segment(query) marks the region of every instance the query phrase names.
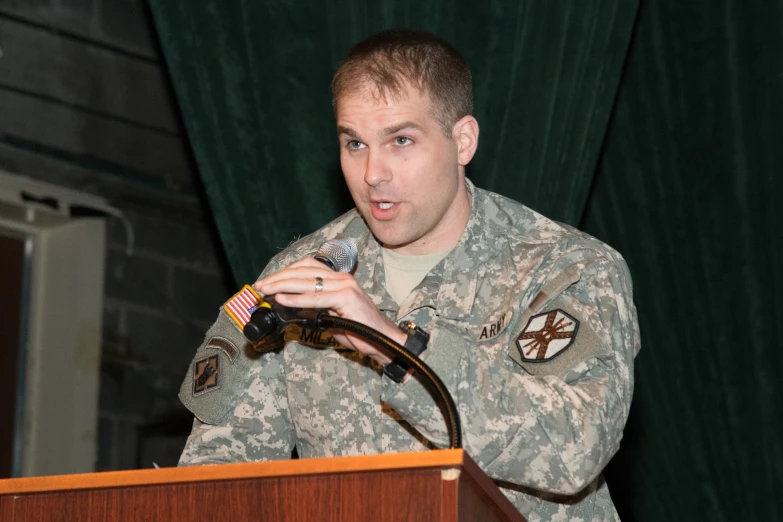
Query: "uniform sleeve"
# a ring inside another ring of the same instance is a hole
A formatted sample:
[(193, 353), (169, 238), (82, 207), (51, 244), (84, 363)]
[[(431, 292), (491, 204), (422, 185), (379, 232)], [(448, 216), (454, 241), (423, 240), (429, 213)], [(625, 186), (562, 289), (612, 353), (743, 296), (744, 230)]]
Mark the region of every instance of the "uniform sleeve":
[(295, 431), (289, 413), (282, 350), (278, 349), (261, 354), (251, 346), (227, 314), (222, 309), (215, 323), (208, 331), (204, 341), (197, 351), (180, 389), (179, 399), (195, 416), (193, 427), (180, 458), (179, 465), (209, 464), (289, 459), (295, 443)]
[[(489, 476), (498, 480), (553, 493), (570, 495), (580, 491), (594, 480), (618, 449), (630, 406), (633, 387), (633, 359), (639, 347), (638, 327), (627, 267), (620, 256), (591, 256), (587, 258), (581, 253), (574, 264), (562, 259), (558, 264), (578, 270), (578, 281), (539, 302), (540, 314), (526, 306), (511, 338), (508, 354), (520, 353), (516, 340), (525, 332), (541, 332), (545, 323), (556, 331), (565, 316), (575, 320), (570, 329), (573, 342), (548, 362), (537, 361), (527, 338), (522, 341), (523, 352), (534, 360), (510, 361), (501, 367), (491, 364), (486, 354), (461, 331), (441, 321), (430, 326), (432, 338), (422, 358), (443, 380), (457, 404), (462, 422), (464, 448)], [(417, 379), (411, 378), (401, 385), (385, 378), (383, 386), (385, 401), (423, 434), (438, 445), (447, 446), (448, 438), (442, 415), (428, 392)], [(552, 343), (550, 349), (562, 348), (568, 335), (563, 333), (560, 344)], [(552, 280), (560, 273), (552, 271)]]
[[(295, 443), (294, 427), (290, 420), (280, 352), (272, 352), (252, 359), (248, 356), (249, 367), (241, 368), (233, 375), (225, 375), (225, 383), (221, 383), (221, 389), (215, 390), (207, 403), (207, 397), (189, 397), (195, 378), (189, 370), (180, 395), (181, 400), (195, 416), (193, 428), (180, 458), (179, 465), (209, 464), (289, 459)], [(201, 359), (202, 346), (194, 359), (194, 366)], [(218, 323), (229, 320), (221, 317)]]

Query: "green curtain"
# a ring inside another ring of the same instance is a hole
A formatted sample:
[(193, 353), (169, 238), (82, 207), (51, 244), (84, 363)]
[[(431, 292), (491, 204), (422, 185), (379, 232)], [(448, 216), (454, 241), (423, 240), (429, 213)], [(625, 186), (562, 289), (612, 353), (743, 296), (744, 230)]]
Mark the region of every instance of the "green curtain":
[(475, 183), (525, 202), (551, 217), (576, 224), (582, 215), (616, 92), (637, 6), (634, 0), (562, 0), (555, 3), (547, 0), (481, 3), (447, 0), (390, 2), (258, 1), (194, 2), (190, 0), (151, 1), (152, 10), (192, 146), (223, 243), (238, 283), (254, 280), (271, 256), (297, 237), (309, 233), (353, 206), (340, 173), (335, 123), (331, 108), (330, 82), (338, 63), (352, 44), (381, 29), (398, 26), (428, 29), (449, 40), (467, 58), (475, 77), (476, 115), (482, 125), (479, 152), (467, 172)]
[(207, 195), (238, 284), (254, 279), (272, 254), (352, 206), (340, 174), (328, 82), (349, 45), (380, 29), (396, 26), (428, 28), (452, 42), (468, 60), (474, 73), (476, 114), (482, 126), (479, 150), (468, 175), (480, 186), (508, 195), (558, 220), (577, 225), (622, 251), (631, 266), (642, 332), (642, 351), (637, 361), (635, 398), (622, 449), (607, 471), (610, 489), (624, 521), (783, 520), (778, 492), (783, 484), (781, 378), (783, 374), (781, 282), (783, 199), (783, 0), (644, 0), (575, 0), (383, 2), (313, 2), (151, 0), (152, 10)]
[(623, 520), (783, 521), (783, 307), (782, 302), (783, 216), (783, 2), (724, 0), (701, 1), (649, 0), (642, 3), (624, 77), (582, 227), (620, 249), (630, 263), (642, 334), (642, 350), (637, 360), (635, 398), (622, 450), (612, 463), (609, 478), (613, 496), (621, 505)]

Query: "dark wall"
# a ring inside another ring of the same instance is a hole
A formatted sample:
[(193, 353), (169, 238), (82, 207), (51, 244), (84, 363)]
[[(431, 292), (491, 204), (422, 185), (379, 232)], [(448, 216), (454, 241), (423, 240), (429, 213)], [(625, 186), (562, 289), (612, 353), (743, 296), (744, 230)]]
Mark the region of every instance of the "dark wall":
[(0, 235), (0, 258), (3, 262), (3, 268), (0, 272), (0, 286), (3, 290), (0, 295), (0, 346), (6, 347), (3, 356), (3, 362), (0, 366), (0, 393), (4, 399), (0, 404), (0, 418), (2, 422), (0, 426), (0, 478), (11, 478), (13, 471), (13, 461), (14, 435), (17, 427), (16, 418), (17, 399), (16, 392), (18, 381), (16, 373), (18, 362), (18, 351), (11, 348), (19, 346), (21, 335), (21, 313), (23, 306), (24, 256), (25, 243), (23, 238)]
[(106, 272), (104, 327), (102, 352), (97, 469), (104, 470), (175, 464), (192, 420), (175, 396), (193, 353), (223, 302), (233, 290), (195, 169), (144, 0), (0, 0), (0, 169), (105, 197), (125, 213), (133, 225), (137, 243), (132, 257), (125, 254), (126, 236), (120, 221), (110, 219)]

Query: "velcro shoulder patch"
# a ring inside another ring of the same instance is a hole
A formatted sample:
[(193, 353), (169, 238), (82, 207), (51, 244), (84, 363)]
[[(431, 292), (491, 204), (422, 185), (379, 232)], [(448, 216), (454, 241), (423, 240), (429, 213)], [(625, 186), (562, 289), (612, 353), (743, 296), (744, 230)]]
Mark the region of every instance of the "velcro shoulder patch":
[(214, 425), (220, 425), (226, 420), (231, 411), (235, 399), (247, 386), (247, 380), (251, 366), (260, 364), (257, 360), (260, 356), (238, 330), (236, 322), (221, 310), (215, 324), (211, 327), (189, 366), (180, 388), (179, 397), (182, 403), (198, 418), (203, 422)]
[(244, 327), (250, 320), (251, 315), (260, 307), (266, 307), (271, 308), (270, 304), (260, 297), (253, 287), (249, 285), (246, 285), (223, 305), (222, 309), (229, 317), (240, 332), (243, 332)]
[(607, 349), (587, 323), (581, 319), (576, 311), (568, 307), (566, 299), (561, 298), (541, 312), (528, 309), (522, 314), (520, 322), (522, 329), (509, 349), (509, 356), (530, 374), (535, 376), (552, 375), (565, 378), (569, 372), (587, 359), (607, 353)]
[(572, 369), (592, 357), (606, 354), (609, 350), (601, 341), (580, 312), (577, 303), (562, 293), (568, 288), (580, 280), (580, 272), (576, 265), (572, 265), (546, 284), (520, 316), (518, 325), (521, 329), (515, 338), (515, 342), (509, 346), (509, 356), (530, 374), (536, 376), (553, 375), (564, 379)]

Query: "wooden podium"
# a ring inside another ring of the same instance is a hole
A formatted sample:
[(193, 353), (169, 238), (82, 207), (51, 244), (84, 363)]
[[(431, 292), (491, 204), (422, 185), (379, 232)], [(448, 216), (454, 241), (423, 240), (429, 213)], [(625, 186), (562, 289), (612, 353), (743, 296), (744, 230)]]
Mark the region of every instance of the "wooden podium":
[(93, 522), (131, 521), (169, 522), (178, 521), (221, 522), (265, 521), (308, 522), (385, 522), (408, 521), (435, 522), (494, 521), (526, 521), (494, 484), (462, 450), (436, 451), (382, 455), (156, 469), (0, 480), (0, 522)]

